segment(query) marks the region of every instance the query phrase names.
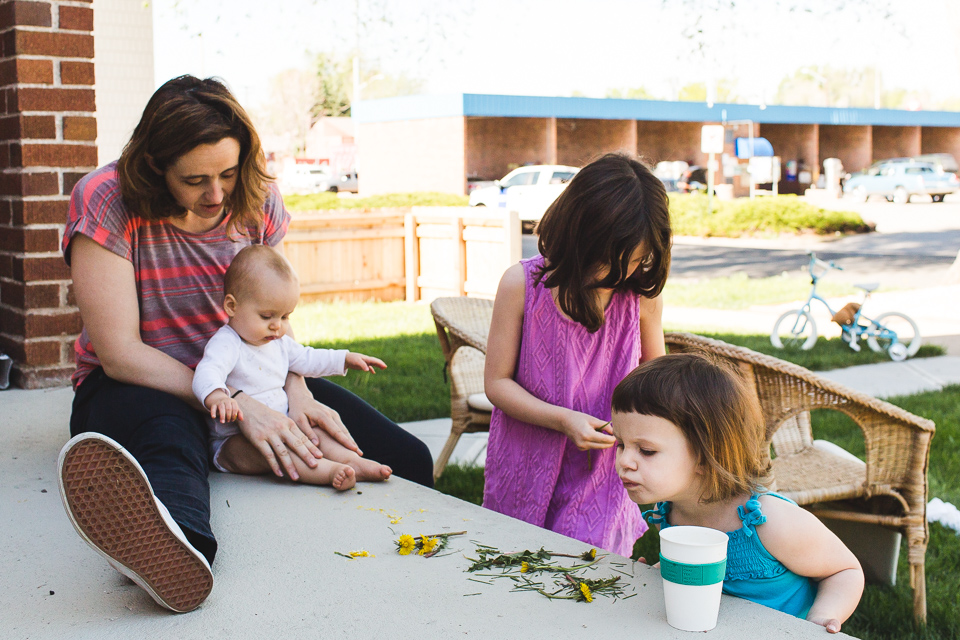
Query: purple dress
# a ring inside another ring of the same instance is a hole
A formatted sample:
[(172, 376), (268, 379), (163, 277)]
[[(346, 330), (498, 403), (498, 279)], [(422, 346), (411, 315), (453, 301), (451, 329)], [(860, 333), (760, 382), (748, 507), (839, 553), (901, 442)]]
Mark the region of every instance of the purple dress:
[[(484, 507), (582, 541), (593, 546), (630, 557), (634, 543), (647, 528), (637, 505), (630, 500), (615, 470), (615, 448), (582, 452), (563, 434), (514, 419), (495, 407), (491, 421), (485, 471)], [(550, 291), (542, 284), (534, 285), (534, 274), (543, 263), (542, 255), (522, 261), (526, 281), (522, 335), (515, 380), (532, 395), (546, 402), (609, 420), (611, 415), (610, 403), (615, 386), (638, 364), (641, 355), (638, 296), (628, 291), (615, 291), (606, 310), (604, 325), (593, 334), (561, 313)]]

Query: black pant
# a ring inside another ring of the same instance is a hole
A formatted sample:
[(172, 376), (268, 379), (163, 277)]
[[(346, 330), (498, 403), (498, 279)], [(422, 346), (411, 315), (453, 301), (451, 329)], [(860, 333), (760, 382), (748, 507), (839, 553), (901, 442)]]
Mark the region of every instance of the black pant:
[[(109, 436), (126, 449), (144, 469), (156, 495), (165, 505), (188, 539), (212, 563), (218, 546), (210, 526), (210, 505), (208, 477), (208, 431), (203, 413), (168, 393), (112, 380), (99, 367), (88, 375), (76, 392), (71, 419), (71, 435), (92, 431)], [(433, 484), (431, 454), (424, 443), (401, 428), (354, 394), (333, 383), (320, 379), (307, 379), (308, 387), (318, 401), (337, 411), (366, 457), (391, 467), (395, 475), (429, 487)]]

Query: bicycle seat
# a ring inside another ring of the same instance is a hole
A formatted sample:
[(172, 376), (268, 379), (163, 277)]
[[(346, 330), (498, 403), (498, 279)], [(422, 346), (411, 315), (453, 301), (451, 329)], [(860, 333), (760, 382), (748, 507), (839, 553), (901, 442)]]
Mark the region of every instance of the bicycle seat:
[(854, 284), (855, 287), (863, 290), (868, 293), (872, 292), (879, 288), (879, 283)]

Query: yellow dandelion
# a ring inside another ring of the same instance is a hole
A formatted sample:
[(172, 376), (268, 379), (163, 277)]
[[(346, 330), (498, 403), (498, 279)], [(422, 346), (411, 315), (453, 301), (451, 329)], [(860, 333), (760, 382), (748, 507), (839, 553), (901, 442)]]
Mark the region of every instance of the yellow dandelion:
[(521, 564), (520, 573), (525, 573), (529, 571), (530, 567), (528, 562), (524, 561)]
[(592, 602), (592, 596), (591, 591), (589, 587), (585, 582), (580, 582), (580, 591), (585, 601), (589, 603)]
[(592, 560), (596, 559), (597, 551), (595, 548), (593, 548), (583, 554), (583, 558), (586, 560)]
[(352, 551), (348, 554), (353, 558), (366, 557), (375, 557), (365, 550), (359, 550), (357, 551)]
[(402, 519), (402, 517), (398, 517), (394, 519), (391, 519), (390, 523), (393, 524), (399, 524)]
[(432, 552), (436, 547), (439, 542), (438, 538), (434, 537), (432, 538), (421, 536), (422, 541), (420, 550), (418, 551), (419, 555), (426, 555)]
[(397, 544), (398, 546), (398, 553), (401, 555), (409, 555), (416, 545), (414, 538), (411, 535), (405, 534), (400, 536)]

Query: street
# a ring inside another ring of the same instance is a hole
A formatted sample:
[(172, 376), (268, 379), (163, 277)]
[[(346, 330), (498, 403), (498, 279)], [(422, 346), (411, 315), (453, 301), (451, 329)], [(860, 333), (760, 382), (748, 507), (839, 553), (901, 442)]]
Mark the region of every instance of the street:
[[(766, 277), (789, 273), (805, 273), (808, 251), (815, 251), (821, 260), (837, 262), (844, 270), (830, 272), (829, 278), (844, 282), (879, 282), (887, 287), (912, 288), (941, 284), (944, 273), (954, 261), (960, 248), (960, 194), (953, 194), (942, 203), (933, 204), (928, 198), (914, 197), (915, 202), (899, 206), (876, 197), (865, 203), (857, 203), (848, 198), (837, 200), (811, 199), (812, 203), (822, 207), (859, 212), (866, 222), (876, 223), (877, 232), (835, 239), (816, 236), (785, 237), (769, 239), (689, 238), (675, 237), (672, 259), (671, 278), (700, 279), (729, 276), (742, 271), (751, 277)], [(528, 257), (536, 254), (536, 236), (524, 235), (523, 240), (523, 256)]]

